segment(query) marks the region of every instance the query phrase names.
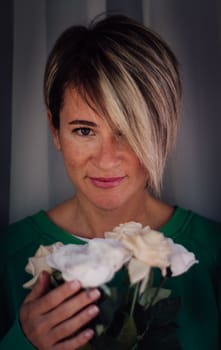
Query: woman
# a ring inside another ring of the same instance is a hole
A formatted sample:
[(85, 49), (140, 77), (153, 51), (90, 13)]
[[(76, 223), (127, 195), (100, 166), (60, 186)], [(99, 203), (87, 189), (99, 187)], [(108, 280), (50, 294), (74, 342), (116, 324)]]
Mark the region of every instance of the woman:
[(62, 153), (66, 170), (76, 190), (74, 197), (46, 212), (42, 211), (15, 224), (10, 226), (2, 251), (2, 299), (2, 338), (0, 349), (11, 349), (15, 345), (20, 349), (76, 349), (88, 343), (94, 334), (92, 329), (84, 326), (100, 312), (95, 302), (101, 297), (98, 289), (92, 290), (89, 295), (82, 290), (79, 282), (66, 283), (52, 291), (49, 290), (49, 275), (43, 272), (35, 288), (28, 294), (21, 288), (27, 278), (24, 270), (28, 257), (33, 255), (40, 244), (48, 245), (56, 241), (79, 244), (85, 239), (103, 236), (104, 231), (110, 231), (118, 224), (130, 221), (136, 221), (162, 232), (195, 253), (200, 263), (194, 266), (189, 273), (174, 279), (167, 285), (182, 298), (182, 306), (178, 319), (178, 335), (183, 349), (188, 350), (220, 349), (220, 283), (217, 276), (220, 266), (221, 226), (178, 207), (173, 207), (158, 200), (166, 159), (175, 139), (180, 108), (181, 87), (177, 60), (169, 48), (158, 35), (131, 19), (121, 16), (111, 16), (88, 27), (75, 26), (65, 31), (57, 41), (48, 59), (45, 72), (44, 91), (50, 127), (56, 149)]

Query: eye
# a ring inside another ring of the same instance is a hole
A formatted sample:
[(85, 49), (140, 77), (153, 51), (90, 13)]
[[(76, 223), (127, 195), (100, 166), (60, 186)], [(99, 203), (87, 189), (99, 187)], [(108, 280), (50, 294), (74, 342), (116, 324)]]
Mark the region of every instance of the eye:
[(119, 138), (124, 137), (123, 133), (119, 130), (116, 132), (116, 136)]
[(84, 127), (81, 127), (74, 129), (73, 132), (74, 133), (80, 136), (92, 136), (94, 135), (94, 131), (90, 128)]
[(115, 134), (116, 139), (121, 142), (125, 141), (125, 137), (123, 133), (119, 130), (117, 130)]

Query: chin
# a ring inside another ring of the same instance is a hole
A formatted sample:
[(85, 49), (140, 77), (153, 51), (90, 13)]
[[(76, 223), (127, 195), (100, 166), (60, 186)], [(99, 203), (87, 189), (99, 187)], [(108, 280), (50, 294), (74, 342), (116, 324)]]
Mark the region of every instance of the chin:
[(109, 211), (115, 210), (120, 208), (124, 206), (124, 202), (122, 200), (120, 201), (115, 198), (116, 199), (109, 199), (107, 198), (102, 200), (93, 202), (95, 206), (99, 209)]

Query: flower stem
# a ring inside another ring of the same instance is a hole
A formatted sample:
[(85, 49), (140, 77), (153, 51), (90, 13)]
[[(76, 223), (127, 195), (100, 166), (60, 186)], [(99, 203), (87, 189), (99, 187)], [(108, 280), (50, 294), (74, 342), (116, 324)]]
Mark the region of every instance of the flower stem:
[(137, 283), (135, 287), (135, 288), (133, 296), (132, 303), (130, 311), (130, 317), (132, 317), (134, 312), (136, 302), (139, 290), (140, 284), (141, 283)]
[(158, 286), (153, 296), (149, 305), (148, 306), (149, 309), (153, 304), (155, 300), (155, 299), (157, 296), (159, 291), (167, 280), (171, 275), (171, 271), (170, 268), (167, 268), (167, 272), (165, 277), (162, 277)]

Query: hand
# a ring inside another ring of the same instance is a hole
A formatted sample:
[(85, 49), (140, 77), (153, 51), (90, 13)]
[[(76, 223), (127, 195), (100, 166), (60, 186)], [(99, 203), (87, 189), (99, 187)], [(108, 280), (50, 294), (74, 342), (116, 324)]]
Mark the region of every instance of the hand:
[(49, 292), (50, 282), (50, 278), (48, 272), (43, 272), (40, 277), (38, 282), (26, 298), (23, 303), (20, 310), (20, 321), (24, 334), (35, 347), (40, 350), (75, 350), (87, 343), (94, 336), (94, 331), (88, 328), (80, 331), (81, 327), (85, 325), (98, 314), (99, 310), (97, 306), (91, 303), (100, 297), (100, 290), (94, 289), (88, 293), (81, 290), (81, 284), (77, 281), (71, 282), (67, 282)]

